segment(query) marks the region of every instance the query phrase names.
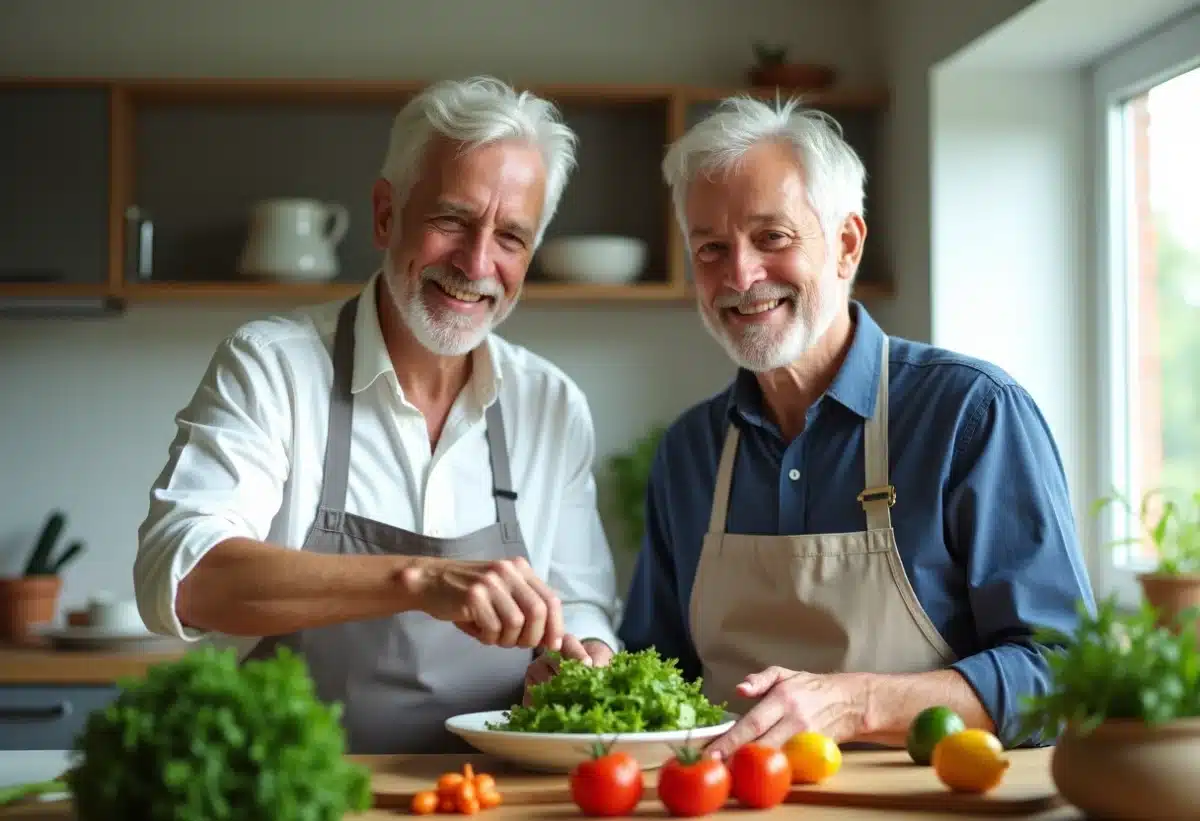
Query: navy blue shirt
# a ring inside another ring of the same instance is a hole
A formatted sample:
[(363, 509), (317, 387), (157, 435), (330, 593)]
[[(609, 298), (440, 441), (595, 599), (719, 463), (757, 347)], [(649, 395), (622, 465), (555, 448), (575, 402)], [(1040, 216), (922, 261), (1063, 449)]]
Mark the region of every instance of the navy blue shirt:
[[(920, 604), (956, 655), (953, 667), (967, 679), (994, 721), (1005, 745), (1015, 742), (1023, 696), (1044, 692), (1049, 683), (1044, 651), (1030, 636), (1039, 625), (1071, 633), (1077, 624), (1077, 602), (1095, 603), (1077, 536), (1063, 466), (1049, 428), (1031, 396), (1003, 370), (989, 363), (917, 342), (891, 337), (889, 345), (889, 477), (898, 494), (891, 516), (901, 559)], [(730, 422), (741, 428), (725, 531), (753, 535), (816, 534), (866, 530), (865, 513), (855, 496), (864, 488), (864, 424), (874, 410), (883, 332), (859, 303), (851, 302), (854, 338), (843, 364), (827, 392), (807, 412), (804, 431), (789, 443), (764, 413), (761, 393), (753, 374), (741, 370), (727, 390), (687, 410), (666, 432), (652, 467), (646, 503), (646, 531), (618, 636), (631, 651), (653, 646), (666, 657), (676, 657), (689, 678), (700, 676), (700, 665), (689, 633), (688, 604), (712, 505), (719, 457)]]

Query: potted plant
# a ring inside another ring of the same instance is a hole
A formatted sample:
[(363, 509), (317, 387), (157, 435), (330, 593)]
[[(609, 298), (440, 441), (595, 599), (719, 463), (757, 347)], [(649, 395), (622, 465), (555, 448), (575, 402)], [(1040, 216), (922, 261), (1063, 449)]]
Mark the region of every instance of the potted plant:
[(620, 523), (622, 540), (627, 548), (635, 552), (640, 548), (645, 528), (645, 500), (651, 468), (662, 437), (666, 428), (660, 425), (653, 427), (640, 437), (625, 451), (614, 454), (608, 461), (611, 492), (611, 513)]
[(1198, 610), (1182, 612), (1174, 629), (1161, 625), (1159, 612), (1147, 602), (1134, 612), (1121, 612), (1112, 596), (1090, 614), (1081, 606), (1078, 629), (1070, 636), (1040, 630), (1036, 640), (1056, 649), (1048, 650), (1049, 685), (1044, 693), (1025, 699), (1022, 708), (1022, 735), (1040, 733), (1044, 739), (1057, 740), (1052, 756), (1052, 777), (1060, 795), (1092, 818), (1179, 819), (1193, 816), (1200, 803), (1200, 780), (1196, 776), (1196, 762), (1200, 760), (1200, 649), (1196, 641)]
[(47, 518), (21, 575), (7, 578), (0, 578), (0, 639), (17, 640), (27, 637), (30, 626), (52, 621), (55, 616), (62, 583), (60, 574), (63, 568), (82, 553), (84, 546), (80, 541), (74, 541), (55, 557), (55, 547), (65, 528), (66, 516), (60, 511), (53, 511)]
[(1180, 501), (1169, 498), (1163, 490), (1151, 490), (1144, 495), (1136, 512), (1126, 497), (1118, 492), (1098, 500), (1093, 507), (1093, 513), (1098, 513), (1111, 504), (1117, 503), (1138, 520), (1143, 535), (1111, 541), (1110, 545), (1138, 544), (1149, 539), (1158, 558), (1156, 567), (1151, 571), (1138, 574), (1137, 578), (1146, 601), (1156, 609), (1163, 625), (1170, 626), (1187, 608), (1200, 607), (1200, 490), (1194, 491), (1191, 496)]
[(831, 66), (787, 62), (787, 47), (757, 42), (753, 46), (756, 62), (749, 72), (750, 84), (757, 87), (770, 87), (774, 86), (797, 90), (820, 90), (830, 87), (836, 78), (836, 71)]

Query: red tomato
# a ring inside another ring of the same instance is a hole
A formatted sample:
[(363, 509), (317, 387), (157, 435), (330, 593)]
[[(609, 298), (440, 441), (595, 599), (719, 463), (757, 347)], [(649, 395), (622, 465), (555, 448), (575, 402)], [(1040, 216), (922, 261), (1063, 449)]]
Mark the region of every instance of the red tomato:
[(748, 807), (759, 809), (771, 808), (781, 803), (790, 791), (791, 783), (791, 769), (787, 756), (779, 749), (755, 743), (749, 743), (739, 748), (731, 758), (729, 766), (732, 783), (731, 794), (742, 804)]
[(657, 787), (659, 798), (672, 815), (690, 817), (705, 815), (715, 812), (724, 806), (730, 794), (731, 784), (730, 772), (723, 762), (713, 758), (703, 757), (697, 752), (686, 748), (665, 763), (659, 774)]
[(573, 801), (586, 816), (622, 816), (631, 814), (640, 802), (643, 792), (643, 778), (641, 769), (636, 760), (625, 753), (612, 753), (602, 748), (595, 751), (592, 759), (579, 763), (569, 775), (569, 785)]

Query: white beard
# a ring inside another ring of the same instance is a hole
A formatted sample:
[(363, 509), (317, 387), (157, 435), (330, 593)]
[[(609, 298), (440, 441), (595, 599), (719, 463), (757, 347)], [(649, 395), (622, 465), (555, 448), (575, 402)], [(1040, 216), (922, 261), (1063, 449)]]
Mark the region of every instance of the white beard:
[(833, 323), (842, 307), (841, 294), (842, 282), (833, 271), (825, 271), (812, 289), (801, 291), (793, 287), (765, 284), (753, 286), (742, 298), (743, 303), (759, 302), (765, 299), (786, 298), (780, 309), (793, 314), (782, 327), (778, 325), (749, 326), (736, 331), (723, 320), (724, 309), (698, 301), (699, 312), (705, 327), (737, 365), (752, 372), (759, 373), (784, 367), (794, 362), (817, 343)]
[[(394, 269), (390, 253), (385, 254), (384, 269), (388, 291), (406, 325), (420, 344), (439, 356), (460, 356), (468, 353), (480, 345), (490, 333), (508, 317), (518, 301), (519, 294), (509, 301), (505, 299), (502, 285), (496, 280), (471, 281), (452, 268), (431, 267), (422, 271), (420, 277), (415, 280)], [(427, 282), (443, 283), (459, 290), (483, 294), (494, 299), (489, 312), (482, 317), (472, 317), (431, 310), (424, 297), (424, 287)]]

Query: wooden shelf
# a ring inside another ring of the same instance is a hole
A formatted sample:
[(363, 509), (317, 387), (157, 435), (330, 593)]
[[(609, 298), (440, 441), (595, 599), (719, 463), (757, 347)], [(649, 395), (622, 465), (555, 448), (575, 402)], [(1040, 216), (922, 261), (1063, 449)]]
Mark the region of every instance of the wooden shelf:
[[(0, 78), (0, 109), (21, 123), (27, 110), (50, 121), (64, 121), (63, 133), (83, 133), (94, 145), (81, 172), (71, 171), (99, 193), (57, 248), (84, 248), (79, 252), (46, 251), (43, 236), (57, 236), (61, 222), (48, 204), (40, 209), (46, 223), (25, 236), (0, 237), (0, 267), (50, 268), (63, 274), (61, 284), (0, 283), (0, 297), (37, 299), (102, 297), (125, 303), (321, 302), (354, 294), (378, 264), (378, 253), (363, 229), (370, 221), (369, 191), (383, 156), (392, 119), (401, 106), (429, 81), (315, 79), (171, 78)], [(544, 281), (535, 254), (523, 298), (528, 303), (691, 304), (687, 255), (660, 172), (661, 151), (720, 100), (739, 93), (765, 99), (794, 95), (834, 115), (867, 164), (869, 179), (877, 178), (877, 117), (889, 104), (886, 89), (838, 87), (812, 93), (770, 88), (698, 87), (679, 85), (516, 84), (554, 101), (580, 137), (578, 164), (547, 237), (598, 232), (636, 236), (648, 242), (647, 274), (628, 286)], [(299, 196), (343, 204), (350, 212), (351, 231), (337, 250), (344, 275), (334, 283), (296, 284), (231, 279), (252, 204), (276, 196)], [(146, 210), (154, 224), (154, 271), (147, 281), (130, 270), (133, 245), (124, 216), (133, 205)], [(888, 272), (868, 248), (856, 297), (881, 300), (892, 295)], [(36, 152), (37, 143), (19, 132), (13, 158)], [(31, 166), (41, 168), (63, 152), (49, 151)], [(26, 179), (10, 198), (39, 188)], [(873, 238), (886, 234), (886, 226), (871, 225)], [(21, 173), (21, 162), (10, 160), (12, 173)], [(96, 209), (95, 224), (80, 227)]]

